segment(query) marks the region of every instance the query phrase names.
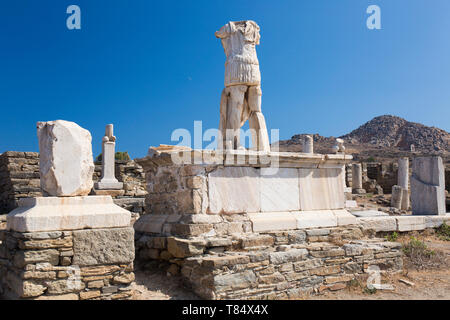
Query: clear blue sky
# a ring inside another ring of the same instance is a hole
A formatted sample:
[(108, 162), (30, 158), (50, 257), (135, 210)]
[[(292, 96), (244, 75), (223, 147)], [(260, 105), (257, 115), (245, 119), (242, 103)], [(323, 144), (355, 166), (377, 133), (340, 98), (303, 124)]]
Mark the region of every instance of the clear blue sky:
[[(94, 153), (99, 154), (105, 124), (114, 122), (118, 151), (129, 151), (132, 157), (144, 157), (150, 145), (169, 144), (172, 131), (177, 128), (192, 129), (194, 120), (202, 120), (204, 129), (218, 127), (219, 103), (223, 82), (225, 56), (220, 42), (213, 33), (230, 20), (254, 19), (261, 27), (261, 43), (257, 49), (262, 73), (263, 109), (269, 129), (280, 128), (280, 139), (287, 139), (297, 133), (317, 133), (327, 136), (340, 136), (378, 115), (392, 114), (450, 131), (450, 0), (444, 0), (283, 0), (277, 1), (269, 0), (115, 1), (97, 0), (1, 0), (0, 5), (0, 150), (38, 151), (35, 122), (62, 119), (76, 122), (92, 132)], [(382, 30), (368, 30), (366, 26), (366, 9), (371, 3), (381, 6)], [(82, 29), (73, 31), (66, 28), (66, 9), (71, 3), (81, 7)]]

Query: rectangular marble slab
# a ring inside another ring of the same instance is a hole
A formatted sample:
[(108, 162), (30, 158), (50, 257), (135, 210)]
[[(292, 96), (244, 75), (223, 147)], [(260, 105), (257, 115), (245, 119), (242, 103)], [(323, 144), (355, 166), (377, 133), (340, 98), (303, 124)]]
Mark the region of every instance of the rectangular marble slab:
[(300, 211), (299, 196), (298, 169), (292, 168), (262, 168), (260, 173), (261, 207), (261, 212)]
[(261, 211), (261, 206), (259, 169), (248, 167), (224, 167), (211, 172), (208, 176), (209, 202), (209, 213), (234, 213), (257, 212)]
[(344, 189), (342, 181), (342, 169), (338, 168), (324, 168), (322, 169), (299, 169), (299, 181), (300, 203), (300, 210), (304, 211), (313, 210), (342, 209), (345, 208)]

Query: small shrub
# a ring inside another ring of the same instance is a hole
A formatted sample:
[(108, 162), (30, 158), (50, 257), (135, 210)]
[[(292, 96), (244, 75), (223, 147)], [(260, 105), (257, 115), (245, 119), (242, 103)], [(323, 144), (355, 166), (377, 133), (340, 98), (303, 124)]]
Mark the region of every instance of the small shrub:
[[(127, 151), (123, 152), (116, 152), (115, 155), (115, 160), (118, 161), (127, 161), (131, 160), (131, 159)], [(102, 160), (102, 154), (99, 154), (96, 158), (95, 162), (101, 162)]]
[(436, 232), (438, 236), (441, 240), (448, 241), (450, 241), (450, 226), (448, 225), (444, 222), (440, 227), (436, 229)]
[(418, 269), (439, 268), (445, 261), (445, 257), (441, 252), (437, 252), (428, 248), (425, 242), (421, 241), (414, 237), (411, 237), (409, 243), (403, 245), (402, 250), (404, 254), (408, 257), (411, 264)]
[(375, 288), (370, 288), (366, 287), (365, 286), (364, 291), (366, 294), (370, 294), (371, 295), (376, 293), (377, 291), (377, 289)]
[(376, 161), (374, 157), (372, 156), (366, 159), (368, 160), (365, 162), (375, 162)]
[(387, 241), (394, 242), (398, 240), (398, 238), (399, 234), (396, 232), (394, 232), (390, 234), (385, 236), (385, 238)]

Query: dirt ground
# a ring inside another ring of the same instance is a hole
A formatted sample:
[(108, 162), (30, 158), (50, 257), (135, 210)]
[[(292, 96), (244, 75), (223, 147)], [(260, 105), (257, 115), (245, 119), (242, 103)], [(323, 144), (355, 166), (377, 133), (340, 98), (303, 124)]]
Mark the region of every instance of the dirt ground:
[[(428, 248), (442, 255), (444, 259), (437, 268), (419, 270), (410, 262), (408, 257), (404, 256), (404, 269), (401, 273), (393, 275), (382, 275), (382, 284), (392, 284), (395, 290), (377, 290), (374, 292), (366, 289), (365, 283), (365, 279), (354, 281), (345, 289), (334, 292), (325, 292), (319, 295), (306, 297), (303, 299), (316, 300), (372, 300), (376, 299), (391, 300), (446, 300), (450, 299), (450, 242), (441, 240), (434, 235), (409, 234), (404, 236), (400, 236), (397, 241), (404, 243), (409, 242), (411, 236), (415, 236), (416, 238), (425, 242)], [(169, 300), (171, 299), (182, 300), (190, 299), (195, 300), (199, 298), (183, 286), (180, 277), (168, 276), (163, 270), (154, 266), (151, 268), (137, 268), (136, 275), (136, 283), (134, 286), (136, 293), (134, 299), (139, 300)], [(405, 280), (410, 284), (402, 283), (400, 279)]]

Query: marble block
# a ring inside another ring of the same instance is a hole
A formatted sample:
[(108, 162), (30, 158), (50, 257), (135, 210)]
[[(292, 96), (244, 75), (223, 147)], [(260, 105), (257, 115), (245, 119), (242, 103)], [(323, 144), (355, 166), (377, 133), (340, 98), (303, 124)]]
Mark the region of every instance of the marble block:
[(318, 210), (316, 211), (304, 211), (292, 213), (295, 217), (297, 221), (297, 229), (319, 228), (322, 227), (336, 227), (338, 224), (338, 220), (336, 216), (332, 210)]
[(411, 182), (411, 202), (412, 210), (414, 215), (445, 215), (446, 211), (445, 194), (445, 171), (442, 159), (441, 157), (418, 157), (413, 159)]
[(20, 199), (17, 208), (7, 215), (7, 229), (19, 232), (30, 232), (53, 231), (103, 228), (124, 227), (129, 226), (131, 217), (130, 212), (114, 204), (113, 199), (109, 196), (81, 196), (77, 197), (48, 197), (26, 198)]
[(342, 183), (342, 170), (338, 168), (306, 169), (300, 168), (299, 173), (300, 210), (307, 210), (340, 209), (346, 208), (345, 207), (344, 187)]
[(135, 230), (139, 232), (150, 233), (161, 234), (162, 232), (163, 226), (167, 219), (170, 218), (170, 215), (154, 214), (147, 214), (142, 216), (135, 222), (133, 226)]
[(249, 213), (248, 215), (253, 226), (253, 232), (279, 231), (282, 230), (292, 230), (297, 228), (297, 220), (295, 216), (291, 213), (287, 212), (274, 212), (272, 213)]
[(91, 136), (90, 132), (82, 128), (74, 122), (59, 120), (47, 122), (38, 122), (37, 127), (37, 132), (39, 140), (40, 162), (40, 180), (42, 191), (50, 196), (84, 196), (89, 194), (93, 186), (92, 176), (94, 171), (94, 166), (92, 153)]
[(211, 172), (208, 176), (209, 198), (209, 213), (234, 213), (257, 212), (261, 211), (260, 183), (259, 174), (259, 170), (251, 167), (224, 167)]
[(352, 211), (351, 214), (357, 217), (376, 217), (385, 216), (389, 216), (389, 214), (381, 211), (373, 210), (365, 210), (361, 211)]
[(382, 216), (380, 217), (367, 217), (357, 218), (358, 224), (360, 224), (361, 225), (363, 229), (372, 229), (376, 231), (376, 232), (385, 231), (385, 232), (390, 231), (396, 231), (397, 229), (397, 223), (395, 218), (393, 217), (385, 216), (387, 217)]
[(123, 183), (121, 182), (109, 182), (99, 181), (94, 184), (94, 188), (98, 190), (119, 190), (123, 189)]
[(264, 212), (292, 211), (296, 211), (300, 210), (299, 198), (300, 200), (298, 177), (298, 170), (294, 168), (278, 168), (275, 174), (271, 174), (271, 168), (262, 168), (261, 171), (260, 185), (261, 195), (261, 211)]
[(337, 220), (337, 225), (339, 226), (343, 226), (348, 225), (357, 224), (357, 220), (355, 216), (352, 215), (349, 211), (345, 210), (332, 210), (333, 214), (336, 216)]
[(419, 216), (397, 216), (399, 217), (395, 217), (395, 218), (397, 222), (397, 231), (403, 232), (406, 231), (422, 230), (426, 228), (425, 217)]

